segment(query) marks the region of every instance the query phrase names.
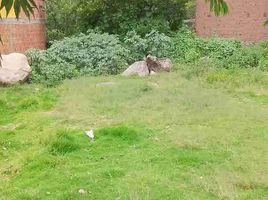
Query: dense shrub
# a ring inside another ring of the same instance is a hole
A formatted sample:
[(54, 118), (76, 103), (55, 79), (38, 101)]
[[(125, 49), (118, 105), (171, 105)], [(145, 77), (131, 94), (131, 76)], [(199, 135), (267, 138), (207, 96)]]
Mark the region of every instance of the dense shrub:
[(231, 39), (226, 39), (220, 38), (215, 36), (210, 38), (201, 38), (196, 36), (191, 30), (186, 27), (184, 27), (179, 31), (172, 38), (172, 50), (170, 54), (174, 61), (178, 62), (195, 63), (197, 62), (201, 64), (215, 67), (230, 68), (249, 68), (251, 67), (256, 68), (267, 69), (268, 65), (268, 43), (263, 42), (258, 44), (245, 45), (241, 42), (237, 40)]
[(68, 38), (67, 37), (60, 41), (53, 42), (50, 48), (46, 51), (34, 50), (29, 50), (28, 55), (32, 60), (32, 75), (30, 81), (38, 83), (43, 83), (49, 86), (57, 85), (65, 79), (70, 79), (79, 75), (98, 75), (117, 74), (119, 73), (130, 64), (135, 61), (143, 59), (148, 53), (150, 53), (156, 56), (161, 57), (168, 56), (170, 51), (170, 37), (156, 31), (152, 31), (143, 37), (139, 36), (136, 32), (129, 32), (123, 41), (120, 41), (118, 37), (114, 35), (102, 34), (90, 31), (86, 34), (81, 34)]
[(208, 38), (201, 38), (197, 37), (193, 31), (186, 27), (182, 27), (181, 30), (176, 33), (172, 39), (173, 52), (173, 56), (175, 60), (189, 62), (193, 62), (198, 60), (202, 57), (208, 57), (212, 59), (218, 59), (223, 60), (221, 59), (227, 58), (233, 55), (235, 51), (241, 48), (242, 46), (241, 42), (236, 40), (230, 39), (224, 39), (216, 37)]
[(201, 57), (201, 53), (199, 48), (198, 45), (198, 41), (195, 35), (190, 29), (185, 26), (184, 26), (173, 36), (171, 42), (172, 46), (171, 49), (172, 49), (170, 54), (175, 61), (180, 62), (180, 61), (185, 62), (193, 62), (197, 60)]
[(50, 48), (45, 51), (32, 50), (27, 54), (33, 59), (31, 81), (44, 83), (49, 86), (59, 84), (62, 80), (72, 78), (81, 75), (97, 75), (118, 74), (131, 63), (143, 59), (148, 53), (158, 57), (168, 57), (172, 58), (173, 62), (186, 63), (198, 63), (202, 65), (223, 68), (255, 68), (268, 69), (268, 43), (263, 42), (259, 44), (245, 45), (239, 41), (231, 39), (224, 39), (216, 37), (208, 38), (203, 38), (197, 37), (188, 27), (184, 27), (171, 37), (157, 31), (152, 31), (143, 37), (134, 31), (128, 32), (126, 36), (120, 40), (118, 36), (88, 31), (87, 34), (81, 34), (71, 37), (67, 37), (60, 41), (53, 42)]
[(113, 35), (106, 34), (101, 34), (90, 31), (86, 34), (82, 34), (61, 40), (62, 41), (54, 42), (52, 45), (45, 53), (52, 59), (56, 57), (70, 64), (75, 65), (80, 72), (84, 74), (94, 75), (107, 74), (115, 74), (121, 71), (121, 69), (127, 65), (128, 50), (122, 46), (117, 36)]
[(258, 67), (259, 65), (260, 59), (262, 58), (262, 54), (261, 49), (256, 48), (253, 44), (253, 46), (249, 45), (251, 46), (246, 46), (242, 48), (237, 51), (235, 51), (233, 55), (227, 60), (226, 61), (227, 66), (226, 67), (230, 66), (234, 67), (247, 68), (254, 67)]
[(123, 67), (127, 66), (127, 59), (129, 55), (128, 49), (124, 48), (117, 37), (117, 36), (106, 34), (100, 34), (92, 32), (88, 32), (87, 34), (82, 34), (61, 40), (53, 43), (51, 47), (46, 51), (32, 50), (28, 51), (28, 56), (33, 60), (32, 66), (33, 70), (31, 78), (32, 82), (38, 82), (45, 83), (48, 85), (55, 85), (68, 78), (72, 78), (80, 74), (87, 75), (116, 74), (121, 71)]
[(28, 51), (27, 55), (31, 58), (32, 62), (31, 69), (32, 67), (32, 72), (31, 74), (30, 81), (34, 83), (40, 83), (44, 84), (48, 86), (54, 86), (60, 84), (63, 80), (67, 79), (71, 79), (77, 76), (78, 72), (75, 66), (68, 63), (58, 58), (56, 59), (51, 59), (45, 51), (35, 50), (36, 49), (32, 49)]
[(171, 38), (162, 33), (160, 33), (154, 30), (149, 33), (144, 36), (146, 37), (142, 37), (139, 35), (134, 31), (128, 32), (126, 36), (123, 41), (125, 46), (129, 49), (129, 61), (132, 62), (143, 59), (147, 54), (151, 54), (158, 57), (165, 57), (169, 55), (170, 51), (171, 42)]
[(47, 2), (47, 21), (48, 33), (47, 33), (49, 41), (62, 38), (76, 33), (85, 32), (89, 29), (93, 29), (97, 28), (102, 31), (114, 34), (124, 35), (128, 32), (134, 30), (143, 36), (153, 30), (157, 30), (166, 33), (177, 31), (186, 15), (186, 4), (189, 0), (127, 0), (100, 0), (90, 1), (82, 0), (78, 1), (68, 0), (51, 0)]
[(211, 38), (199, 38), (197, 39), (198, 43), (198, 47), (200, 50), (201, 56), (208, 56), (215, 59), (220, 59), (220, 60), (228, 58), (232, 56), (235, 52), (240, 50), (242, 46), (242, 44), (240, 41), (232, 39), (225, 39), (217, 37), (213, 37)]

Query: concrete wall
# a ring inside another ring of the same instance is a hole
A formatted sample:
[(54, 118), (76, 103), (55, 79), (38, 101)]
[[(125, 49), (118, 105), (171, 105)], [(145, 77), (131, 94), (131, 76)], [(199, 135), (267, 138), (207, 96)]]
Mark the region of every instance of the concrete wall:
[(202, 36), (206, 36), (217, 35), (223, 37), (232, 38), (236, 38), (240, 39), (244, 41), (253, 42), (261, 40), (268, 40), (268, 26), (263, 25), (265, 20), (268, 19), (268, 0), (226, 0), (229, 6), (229, 14), (226, 16), (216, 17), (209, 9), (209, 4), (205, 4), (205, 0), (197, 0), (196, 21), (196, 31), (198, 35)]
[(3, 45), (0, 44), (0, 52), (4, 54), (15, 52), (20, 52), (24, 53), (28, 48), (34, 48), (45, 49), (46, 45), (45, 26), (45, 13), (43, 8), (44, 2), (43, 0), (35, 0), (39, 8), (39, 11), (35, 11), (35, 18), (31, 17), (29, 21), (22, 12), (20, 18), (20, 19), (16, 21), (14, 11), (12, 10), (7, 18), (4, 18), (6, 14), (2, 10), (1, 14), (3, 18), (0, 22), (0, 33), (3, 41)]

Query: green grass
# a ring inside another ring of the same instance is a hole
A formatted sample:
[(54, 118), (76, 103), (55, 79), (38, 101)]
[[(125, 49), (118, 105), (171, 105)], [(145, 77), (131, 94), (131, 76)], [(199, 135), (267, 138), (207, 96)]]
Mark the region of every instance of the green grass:
[[(224, 199), (268, 199), (268, 155), (267, 151), (268, 131), (268, 76), (265, 72), (246, 70), (210, 70), (203, 68), (181, 68), (175, 72), (144, 78), (133, 77), (127, 78), (117, 76), (82, 78), (66, 82), (57, 88), (49, 89), (35, 85), (18, 86), (10, 88), (0, 88), (0, 200), (40, 200), (119, 199)], [(92, 142), (84, 135), (84, 131), (92, 128), (95, 130), (96, 140)], [(87, 193), (79, 194), (79, 189), (84, 189)], [(111, 81), (113, 84), (99, 84)]]

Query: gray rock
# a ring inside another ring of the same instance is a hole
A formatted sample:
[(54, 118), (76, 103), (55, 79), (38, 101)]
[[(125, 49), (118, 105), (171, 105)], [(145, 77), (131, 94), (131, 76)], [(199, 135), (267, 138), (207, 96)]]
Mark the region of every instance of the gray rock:
[(122, 75), (124, 76), (128, 76), (137, 75), (141, 77), (147, 76), (149, 75), (149, 71), (147, 65), (145, 61), (140, 61), (136, 62), (131, 65), (124, 71)]
[(0, 71), (0, 84), (5, 85), (12, 85), (18, 83), (22, 83), (26, 81), (30, 74), (31, 70), (27, 58), (24, 54), (16, 53), (12, 53), (8, 55), (2, 55), (2, 59), (0, 60), (1, 64)]
[(160, 63), (163, 70), (163, 71), (170, 72), (172, 68), (172, 61), (168, 58), (160, 58), (162, 59), (158, 59), (158, 60)]

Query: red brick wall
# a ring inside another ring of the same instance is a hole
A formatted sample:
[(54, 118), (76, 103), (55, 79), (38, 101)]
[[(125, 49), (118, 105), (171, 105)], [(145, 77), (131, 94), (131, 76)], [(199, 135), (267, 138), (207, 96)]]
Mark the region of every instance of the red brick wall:
[(45, 26), (45, 14), (42, 8), (43, 0), (35, 0), (40, 10), (35, 12), (35, 18), (32, 17), (29, 21), (22, 13), (19, 20), (17, 20), (13, 17), (3, 18), (0, 22), (0, 33), (3, 41), (3, 45), (0, 44), (0, 52), (4, 54), (15, 52), (20, 52), (24, 53), (28, 48), (34, 48), (45, 49), (46, 45)]
[(198, 35), (202, 36), (206, 36), (217, 35), (223, 37), (233, 38), (237, 38), (242, 40), (252, 42), (260, 40), (268, 40), (268, 26), (263, 25), (264, 21), (268, 18), (268, 0), (226, 0), (229, 6), (229, 14), (226, 16), (217, 17), (209, 11), (209, 5), (205, 4), (205, 0), (197, 0), (196, 23), (196, 31)]

